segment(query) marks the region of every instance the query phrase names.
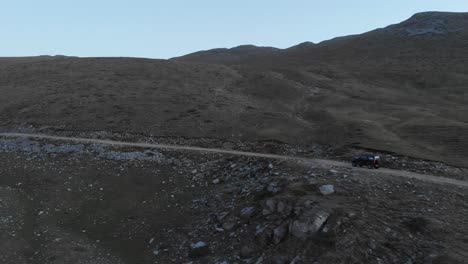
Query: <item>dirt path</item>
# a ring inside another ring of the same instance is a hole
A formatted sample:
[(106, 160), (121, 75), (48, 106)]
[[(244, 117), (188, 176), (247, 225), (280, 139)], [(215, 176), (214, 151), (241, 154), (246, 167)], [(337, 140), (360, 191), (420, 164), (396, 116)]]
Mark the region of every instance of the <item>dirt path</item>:
[[(37, 134), (19, 133), (0, 133), (0, 137), (28, 138), (39, 139), (45, 139), (80, 143), (95, 144), (101, 144), (125, 147), (134, 147), (155, 149), (178, 150), (183, 150), (210, 153), (217, 153), (234, 155), (255, 157), (285, 160), (294, 160), (298, 161), (316, 163), (333, 167), (350, 167), (349, 163), (331, 160), (314, 159), (282, 155), (250, 152), (212, 148), (208, 148), (189, 146), (182, 146), (162, 144), (141, 143), (137, 143), (98, 139), (67, 137)], [(402, 177), (419, 179), (420, 180), (427, 181), (439, 184), (450, 184), (462, 187), (468, 187), (468, 182), (431, 175), (423, 174), (400, 170), (395, 170), (382, 168), (378, 170), (372, 170), (373, 173), (384, 175), (398, 176)], [(368, 169), (356, 168), (352, 168), (355, 170), (370, 171)]]

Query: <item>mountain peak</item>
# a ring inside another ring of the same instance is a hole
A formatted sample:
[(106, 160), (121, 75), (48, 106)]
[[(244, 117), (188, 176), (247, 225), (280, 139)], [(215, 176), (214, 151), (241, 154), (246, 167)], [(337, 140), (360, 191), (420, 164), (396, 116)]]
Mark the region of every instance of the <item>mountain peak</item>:
[(461, 18), (465, 17), (465, 19), (468, 15), (468, 13), (466, 12), (448, 12), (432, 11), (428, 11), (426, 12), (422, 12), (416, 13), (409, 19), (428, 19), (439, 18), (448, 19), (453, 18)]
[(384, 32), (392, 33), (398, 35), (412, 36), (430, 34), (446, 34), (446, 33), (462, 31), (468, 29), (468, 13), (440, 12), (420, 12), (422, 13), (417, 13), (407, 20), (401, 23), (384, 28)]

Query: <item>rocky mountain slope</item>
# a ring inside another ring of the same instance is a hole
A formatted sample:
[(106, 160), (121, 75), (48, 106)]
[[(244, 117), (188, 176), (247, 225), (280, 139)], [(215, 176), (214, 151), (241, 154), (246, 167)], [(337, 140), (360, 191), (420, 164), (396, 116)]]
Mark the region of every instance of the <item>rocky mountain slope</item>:
[(314, 144), (328, 145), (344, 152), (355, 146), (399, 153), (405, 155), (441, 161), (457, 165), (468, 166), (468, 103), (467, 99), (468, 67), (467, 59), (468, 27), (467, 13), (422, 13), (414, 16), (405, 22), (359, 35), (339, 38), (317, 44), (308, 43), (284, 50), (246, 46), (233, 49), (203, 52), (168, 61), (124, 58), (64, 58), (0, 59), (0, 125), (3, 130), (16, 130), (30, 126), (36, 129), (55, 129), (73, 131), (108, 131), (138, 133), (149, 135), (197, 138), (216, 138), (231, 141), (245, 141), (274, 140), (308, 147)]

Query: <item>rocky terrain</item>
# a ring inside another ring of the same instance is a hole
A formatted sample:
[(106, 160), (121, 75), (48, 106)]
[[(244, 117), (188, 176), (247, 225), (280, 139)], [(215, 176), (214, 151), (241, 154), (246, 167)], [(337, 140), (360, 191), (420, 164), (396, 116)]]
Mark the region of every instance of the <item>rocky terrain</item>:
[(2, 139), (0, 143), (0, 167), (1, 237), (0, 262), (5, 263), (464, 263), (468, 254), (466, 224), (468, 204), (466, 188), (374, 174), (371, 170), (361, 170), (353, 168), (335, 168), (313, 163), (280, 161), (215, 154), (202, 154), (187, 152), (114, 148), (102, 145), (60, 144), (55, 142), (20, 139)]

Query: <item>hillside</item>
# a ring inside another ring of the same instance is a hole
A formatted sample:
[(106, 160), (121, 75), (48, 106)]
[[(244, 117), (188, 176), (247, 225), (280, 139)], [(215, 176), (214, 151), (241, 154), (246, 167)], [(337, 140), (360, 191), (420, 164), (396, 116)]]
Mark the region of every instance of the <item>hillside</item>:
[(3, 130), (17, 130), (28, 126), (69, 131), (110, 131), (162, 136), (194, 138), (202, 137), (245, 141), (274, 140), (306, 147), (315, 144), (329, 145), (343, 151), (352, 146), (382, 150), (422, 158), (442, 161), (456, 165), (468, 166), (468, 101), (466, 85), (468, 81), (468, 53), (466, 46), (468, 39), (468, 13), (422, 13), (414, 16), (405, 22), (359, 35), (344, 37), (316, 44), (308, 43), (284, 50), (248, 46), (200, 52), (169, 61), (125, 58), (68, 58), (0, 59), (0, 125)]
[(255, 58), (259, 56), (266, 55), (271, 55), (276, 53), (281, 50), (276, 48), (270, 47), (259, 47), (252, 45), (243, 45), (229, 49), (227, 48), (220, 48), (197, 52), (186, 55), (180, 57), (172, 58), (172, 60), (183, 62), (190, 62), (213, 63), (237, 63), (241, 62), (246, 59), (250, 59)]

